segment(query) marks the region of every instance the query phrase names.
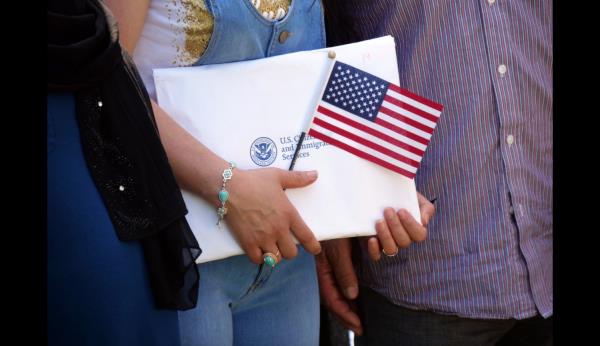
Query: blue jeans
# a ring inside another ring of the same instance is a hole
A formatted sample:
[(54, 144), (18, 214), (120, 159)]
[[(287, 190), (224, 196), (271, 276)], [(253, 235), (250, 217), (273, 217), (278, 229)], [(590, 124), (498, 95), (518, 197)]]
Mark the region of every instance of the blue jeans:
[(274, 268), (264, 265), (259, 266), (253, 263), (244, 255), (232, 257), (226, 259), (200, 264), (200, 282), (198, 303), (195, 309), (179, 313), (181, 338), (183, 346), (194, 345), (264, 345), (309, 346), (318, 344), (319, 334), (319, 299), (314, 257), (299, 246), (298, 256), (291, 260), (283, 260)]

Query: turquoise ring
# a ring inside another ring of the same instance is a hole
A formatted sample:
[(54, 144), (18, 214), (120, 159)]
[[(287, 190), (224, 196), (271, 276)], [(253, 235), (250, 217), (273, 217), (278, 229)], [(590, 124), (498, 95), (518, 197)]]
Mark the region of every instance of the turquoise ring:
[(263, 254), (263, 262), (267, 265), (272, 267), (273, 268), (276, 266), (279, 261), (278, 259), (279, 251), (277, 251), (277, 254), (272, 254), (274, 253), (268, 252)]

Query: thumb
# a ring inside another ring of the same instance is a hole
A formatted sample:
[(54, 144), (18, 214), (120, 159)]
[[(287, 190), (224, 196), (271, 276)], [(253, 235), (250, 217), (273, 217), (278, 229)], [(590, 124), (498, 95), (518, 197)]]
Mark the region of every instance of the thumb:
[(297, 188), (306, 186), (314, 182), (317, 178), (318, 174), (316, 170), (310, 171), (286, 171), (282, 170), (280, 176), (280, 181), (283, 188)]

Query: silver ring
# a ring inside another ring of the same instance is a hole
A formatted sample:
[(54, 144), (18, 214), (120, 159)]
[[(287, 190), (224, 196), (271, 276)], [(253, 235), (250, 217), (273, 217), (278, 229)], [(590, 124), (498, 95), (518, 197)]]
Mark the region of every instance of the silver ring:
[(382, 249), (382, 253), (386, 256), (389, 257), (393, 257), (397, 255), (399, 251), (399, 248), (397, 247), (395, 252), (392, 254), (387, 254), (385, 251), (385, 249)]

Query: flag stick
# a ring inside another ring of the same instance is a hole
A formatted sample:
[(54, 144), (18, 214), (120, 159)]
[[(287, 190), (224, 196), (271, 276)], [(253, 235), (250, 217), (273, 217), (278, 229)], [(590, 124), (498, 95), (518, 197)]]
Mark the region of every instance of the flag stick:
[[(311, 119), (305, 131), (301, 133), (289, 167), (289, 171), (292, 171), (294, 167), (301, 147), (305, 138), (306, 134), (309, 130), (312, 124), (319, 102), (317, 100), (317, 104), (312, 114)], [(328, 57), (332, 60), (327, 73), (325, 82), (319, 95), (319, 100), (321, 99), (324, 91), (326, 87), (328, 81), (331, 75), (332, 70), (335, 63), (336, 53), (332, 50), (328, 51)]]

